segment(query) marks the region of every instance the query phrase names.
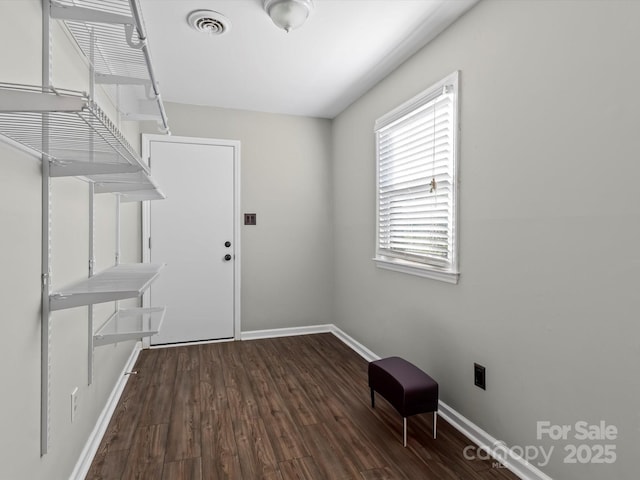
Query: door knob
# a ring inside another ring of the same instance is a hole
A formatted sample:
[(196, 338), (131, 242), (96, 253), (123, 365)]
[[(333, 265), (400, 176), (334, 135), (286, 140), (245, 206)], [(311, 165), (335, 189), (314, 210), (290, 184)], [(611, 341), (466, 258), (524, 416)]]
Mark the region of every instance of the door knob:
[(229, 248), (231, 246), (231, 242), (230, 241), (226, 241), (224, 244), (225, 247)]
[(224, 260), (226, 261), (230, 261), (232, 258), (233, 257), (229, 254), (227, 254), (224, 256)]

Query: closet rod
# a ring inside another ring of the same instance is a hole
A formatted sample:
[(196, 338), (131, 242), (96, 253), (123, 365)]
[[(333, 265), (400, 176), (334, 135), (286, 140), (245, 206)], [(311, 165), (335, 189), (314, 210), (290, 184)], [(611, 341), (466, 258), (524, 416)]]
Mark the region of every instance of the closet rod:
[(142, 43), (142, 48), (150, 77), (153, 90), (156, 97), (162, 120), (166, 133), (170, 134), (167, 117), (161, 97), (154, 71), (149, 49), (147, 43), (147, 38), (146, 33), (142, 19), (140, 8), (138, 0), (129, 0), (132, 12), (135, 20), (139, 38)]

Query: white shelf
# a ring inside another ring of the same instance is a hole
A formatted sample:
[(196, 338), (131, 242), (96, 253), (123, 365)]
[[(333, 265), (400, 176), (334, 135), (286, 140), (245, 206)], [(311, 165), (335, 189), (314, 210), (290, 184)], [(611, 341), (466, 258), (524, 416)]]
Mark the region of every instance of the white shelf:
[(88, 175), (87, 177), (95, 183), (95, 193), (117, 193), (123, 195), (122, 199), (125, 201), (134, 201), (130, 198), (141, 198), (145, 200), (160, 199), (166, 198), (157, 185), (148, 173), (144, 172), (123, 173), (108, 175), (104, 174), (96, 175)]
[(151, 284), (157, 277), (164, 265), (154, 264), (132, 264), (128, 265), (117, 265), (101, 272), (87, 279), (52, 293), (49, 298), (51, 311), (72, 308), (81, 306), (139, 297)]
[(0, 83), (0, 98), (3, 102), (0, 107), (0, 133), (18, 143), (41, 154), (45, 154), (63, 170), (68, 161), (76, 166), (85, 164), (90, 168), (92, 163), (102, 163), (121, 164), (127, 167), (134, 165), (145, 168), (138, 156), (124, 137), (101, 109), (82, 92), (28, 85)]
[(116, 343), (123, 341), (140, 339), (140, 338), (154, 335), (158, 333), (162, 325), (166, 307), (153, 307), (151, 308), (140, 308), (124, 309), (116, 311), (98, 331), (94, 335), (93, 342), (95, 346), (99, 346)]
[(130, 196), (144, 200), (165, 198), (150, 176), (149, 170), (126, 140), (100, 108), (81, 92), (35, 86), (0, 83), (0, 134), (19, 144), (40, 154), (47, 155), (51, 161), (50, 176), (55, 177), (72, 176), (85, 178), (96, 183), (98, 192), (120, 193), (149, 191), (146, 195)]
[(130, 191), (124, 192), (120, 194), (120, 202), (138, 202), (150, 200), (159, 200), (167, 198), (162, 192), (158, 190), (140, 190), (136, 191)]
[(20, 88), (17, 85), (7, 84), (5, 88), (0, 90), (0, 112), (7, 113), (20, 111), (21, 112), (43, 113), (52, 111), (59, 112), (77, 112), (83, 110), (89, 106), (87, 97), (72, 95), (55, 94), (43, 95), (42, 89), (32, 89)]
[[(121, 91), (121, 97), (126, 97), (128, 105), (123, 118), (137, 120), (142, 114), (146, 119), (155, 118), (168, 133), (167, 119), (152, 65), (150, 53), (138, 0), (55, 0), (51, 0), (51, 17), (62, 20), (87, 59), (94, 65), (96, 82), (105, 85), (117, 85), (126, 87), (126, 91)], [(148, 98), (153, 98), (154, 108), (150, 113), (143, 105)]]

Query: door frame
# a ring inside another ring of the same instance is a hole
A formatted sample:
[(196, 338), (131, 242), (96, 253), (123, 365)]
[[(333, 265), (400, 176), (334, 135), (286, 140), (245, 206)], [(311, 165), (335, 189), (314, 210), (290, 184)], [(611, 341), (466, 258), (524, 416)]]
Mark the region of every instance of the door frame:
[[(240, 165), (241, 155), (240, 157), (241, 142), (237, 140), (230, 140), (157, 134), (142, 134), (142, 160), (148, 167), (150, 156), (151, 142), (194, 144), (233, 147), (233, 209), (234, 259), (234, 299), (233, 304), (234, 340), (241, 340), (241, 224)], [(149, 239), (151, 228), (150, 202), (145, 200), (142, 204), (142, 261), (148, 263), (150, 259)], [(145, 307), (150, 306), (149, 290), (143, 295), (142, 302)], [(142, 348), (150, 348), (150, 337), (144, 337), (142, 344)], [(204, 342), (192, 342), (195, 344)]]

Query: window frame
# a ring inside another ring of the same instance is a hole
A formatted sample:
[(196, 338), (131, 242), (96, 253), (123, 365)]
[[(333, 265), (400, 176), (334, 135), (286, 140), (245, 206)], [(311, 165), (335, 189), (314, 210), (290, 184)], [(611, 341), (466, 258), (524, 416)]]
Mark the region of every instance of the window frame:
[[(376, 120), (374, 129), (376, 156), (376, 208), (375, 255), (373, 259), (377, 267), (454, 284), (458, 283), (460, 274), (459, 269), (459, 236), (458, 217), (459, 173), (459, 138), (460, 134), (459, 109), (459, 81), (460, 71), (455, 71), (429, 87), (420, 93)], [(438, 266), (433, 264), (392, 256), (381, 249), (380, 243), (380, 150), (379, 131), (419, 109), (436, 99), (445, 87), (452, 86), (452, 116), (451, 165), (452, 192), (449, 213), (451, 217), (451, 225), (449, 233), (451, 246), (451, 258), (447, 267)]]

